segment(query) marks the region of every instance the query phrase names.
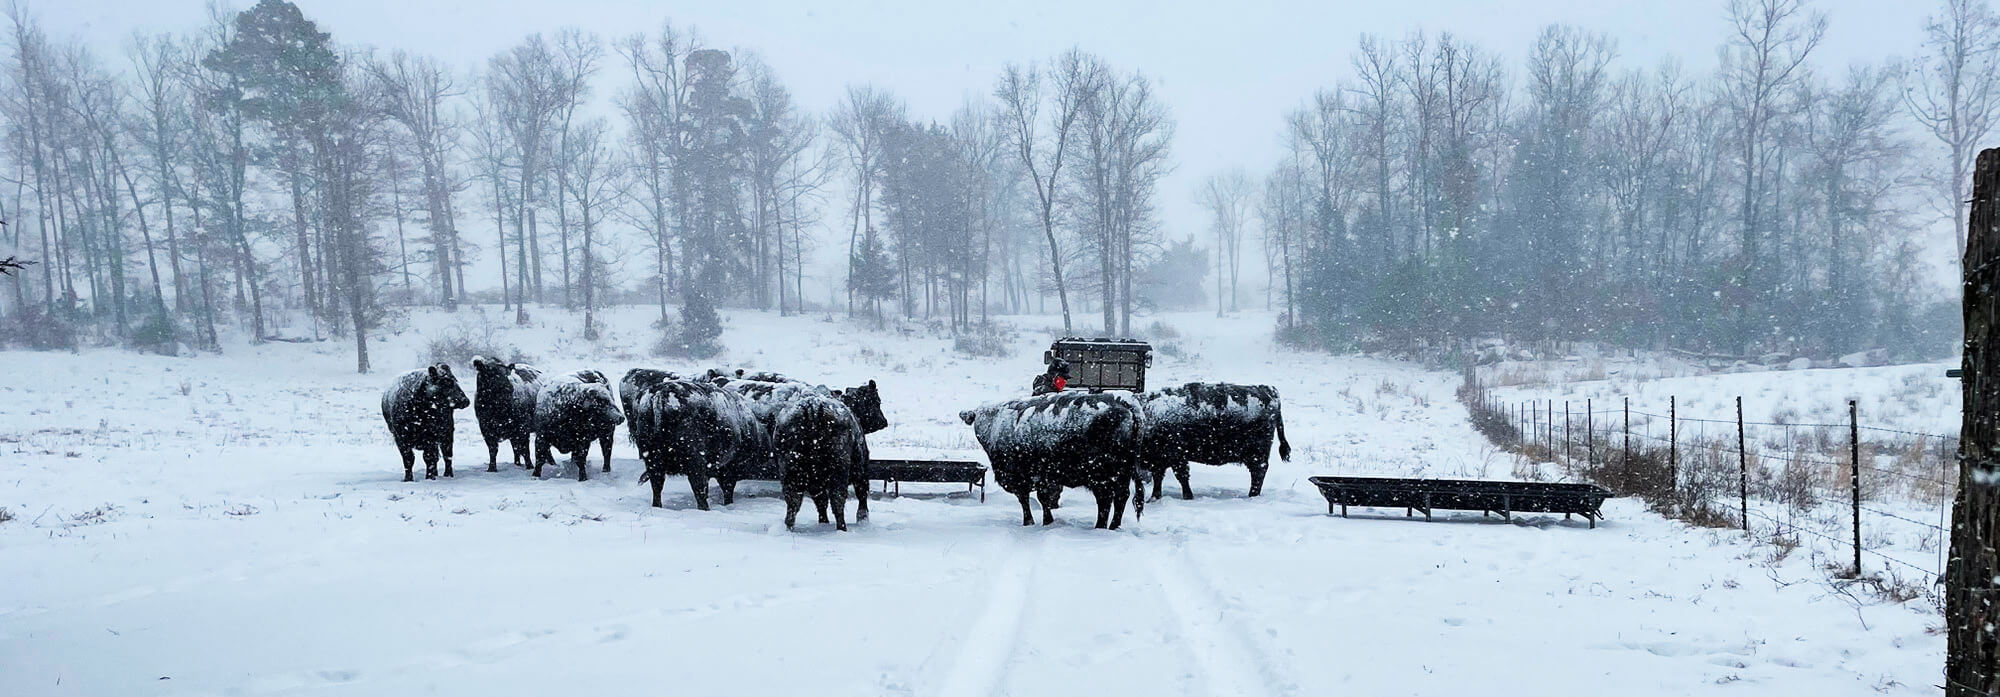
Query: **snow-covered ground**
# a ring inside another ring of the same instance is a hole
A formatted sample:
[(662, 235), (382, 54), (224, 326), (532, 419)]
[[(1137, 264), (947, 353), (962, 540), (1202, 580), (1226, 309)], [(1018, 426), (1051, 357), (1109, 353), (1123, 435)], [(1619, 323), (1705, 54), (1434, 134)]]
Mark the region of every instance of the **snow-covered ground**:
[[(1746, 442), (1771, 481), (1782, 479), (1788, 466), (1807, 472), (1817, 494), (1801, 506), (1786, 505), (1752, 490), (1753, 525), (1764, 531), (1796, 527), (1805, 553), (1830, 560), (1851, 560), (1853, 508), (1846, 469), (1850, 442), (1848, 403), (1854, 400), (1864, 449), (1862, 523), (1865, 570), (1890, 574), (1923, 588), (1942, 571), (1950, 502), (1956, 477), (1955, 453), (1961, 400), (1958, 381), (1945, 375), (1956, 361), (1879, 367), (1752, 371), (1666, 377), (1647, 377), (1672, 370), (1621, 365), (1604, 378), (1494, 388), (1491, 398), (1507, 406), (1530, 401), (1555, 412), (1529, 429), (1550, 438), (1546, 423), (1555, 422), (1554, 440), (1562, 441), (1563, 407), (1571, 409), (1573, 438), (1583, 438), (1583, 409), (1593, 409), (1600, 439), (1622, 439), (1624, 399), (1630, 398), (1635, 443), (1663, 448), (1669, 435), (1669, 398), (1673, 400), (1682, 452), (1721, 447), (1726, 470), (1735, 472), (1736, 397), (1742, 398)], [(1736, 511), (1735, 477), (1728, 477), (1726, 510)]]
[[(1268, 344), (1271, 316), (1168, 315), (1188, 358), (1158, 357), (1150, 381), (1220, 380), (1272, 384), (1282, 392), (1294, 461), (1275, 463), (1263, 497), (1245, 500), (1245, 470), (1195, 466), (1196, 501), (1158, 501), (1120, 532), (1092, 530), (1088, 492), (1070, 491), (1055, 527), (1019, 527), (1016, 503), (993, 486), (985, 503), (952, 485), (908, 485), (848, 534), (809, 523), (787, 532), (773, 484), (749, 483), (734, 506), (699, 513), (680, 479), (669, 482), (666, 510), (650, 509), (623, 433), (613, 476), (535, 480), (510, 467), (488, 474), (471, 412), (459, 414), (456, 479), (404, 483), (376, 405), (393, 372), (420, 365), (426, 339), (478, 318), (421, 313), (375, 348), (378, 373), (355, 376), (345, 343), (232, 346), (225, 355), (174, 359), (105, 351), (0, 354), (11, 380), (0, 388), (0, 502), (16, 519), (0, 524), (0, 695), (401, 694), (1245, 695), (1398, 694), (1931, 694), (1943, 658), (1938, 616), (1924, 603), (1851, 602), (1802, 554), (1771, 564), (1770, 551), (1727, 532), (1692, 530), (1615, 499), (1598, 529), (1544, 515), (1506, 522), (1465, 513), (1428, 525), (1391, 510), (1331, 518), (1307, 476), (1350, 473), (1508, 477), (1512, 463), (1470, 428), (1452, 375), (1385, 360), (1279, 352)], [(1025, 318), (1009, 359), (960, 358), (947, 338), (866, 331), (841, 319), (730, 312), (723, 365), (763, 368), (843, 386), (877, 378), (892, 426), (871, 438), (878, 456), (981, 458), (957, 410), (1025, 393), (1050, 333), (1047, 318)], [(499, 340), (525, 348), (545, 370), (706, 367), (645, 358), (652, 310), (613, 311), (605, 341), (583, 342), (575, 318), (543, 308), (534, 327), (514, 330), (491, 308)]]
[(1856, 400), (1861, 425), (1908, 431), (1955, 435), (1960, 425), (1961, 392), (1958, 380), (1946, 377), (1946, 370), (1960, 366), (1956, 361), (1877, 367), (1758, 371), (1650, 378), (1645, 367), (1626, 367), (1624, 372), (1591, 379), (1495, 388), (1492, 393), (1499, 401), (1554, 400), (1559, 408), (1566, 401), (1579, 411), (1591, 399), (1599, 410), (1617, 408), (1622, 398), (1630, 398), (1634, 410), (1665, 415), (1670, 397), (1676, 397), (1681, 416), (1728, 421), (1735, 418), (1735, 397), (1742, 397), (1745, 419), (1752, 422), (1837, 424), (1843, 427), (1848, 423), (1848, 400)]

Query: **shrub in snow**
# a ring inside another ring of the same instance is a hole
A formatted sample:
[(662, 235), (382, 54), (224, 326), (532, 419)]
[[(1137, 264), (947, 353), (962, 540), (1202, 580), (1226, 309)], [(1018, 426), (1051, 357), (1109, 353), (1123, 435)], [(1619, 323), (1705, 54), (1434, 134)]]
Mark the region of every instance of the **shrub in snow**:
[(1016, 337), (1014, 332), (1010, 328), (996, 324), (971, 327), (960, 333), (954, 340), (954, 350), (963, 355), (976, 358), (1000, 358), (1009, 356), (1011, 352), (1010, 348)]
[(26, 306), (16, 313), (4, 339), (12, 345), (37, 350), (75, 349), (77, 345), (77, 335), (74, 322), (58, 313), (53, 313), (36, 306)]
[(456, 324), (429, 341), (426, 347), (424, 359), (428, 363), (455, 363), (463, 365), (469, 364), (474, 357), (483, 356), (507, 363), (528, 362), (530, 358), (513, 345), (498, 338), (496, 326), (482, 316), (478, 322)]
[(702, 293), (690, 293), (681, 312), (680, 320), (665, 331), (654, 347), (654, 354), (662, 356), (705, 359), (719, 355), (724, 348), (718, 340), (722, 332), (721, 319), (712, 302)]
[(155, 312), (148, 315), (133, 331), (130, 341), (131, 348), (146, 352), (169, 356), (177, 355), (181, 332), (179, 327), (166, 312)]

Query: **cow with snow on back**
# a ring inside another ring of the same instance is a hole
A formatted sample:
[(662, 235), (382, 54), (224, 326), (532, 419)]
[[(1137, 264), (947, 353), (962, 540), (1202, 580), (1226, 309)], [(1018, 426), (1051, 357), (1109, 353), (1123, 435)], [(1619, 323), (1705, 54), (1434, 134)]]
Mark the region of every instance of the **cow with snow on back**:
[(592, 444), (601, 444), (604, 459), (603, 472), (610, 472), (612, 450), (616, 426), (625, 421), (607, 378), (596, 370), (582, 370), (572, 373), (544, 379), (536, 392), (534, 431), (536, 454), (534, 477), (541, 478), (544, 465), (555, 464), (550, 448), (570, 455), (580, 481), (587, 481), (587, 455)]
[(686, 475), (699, 510), (709, 510), (709, 480), (713, 478), (721, 485), (724, 505), (733, 503), (735, 485), (745, 468), (772, 458), (770, 433), (753, 413), (747, 399), (706, 381), (640, 376), (636, 379), (629, 372), (625, 382), (638, 386), (632, 397), (633, 413), (629, 426), (646, 468), (641, 480), (651, 485), (653, 507), (662, 507), (662, 488), (668, 475)]
[(532, 366), (519, 363), (507, 363), (483, 356), (475, 356), (472, 361), (477, 376), (473, 406), (482, 436), (489, 450), (489, 472), (497, 472), (497, 457), (500, 442), (510, 442), (515, 465), (526, 468), (532, 462), (531, 441), (535, 410), (536, 391), (541, 372)]
[(454, 421), (453, 411), (465, 408), (471, 404), (447, 363), (402, 373), (384, 392), (381, 403), (382, 413), (405, 467), (405, 482), (414, 481), (414, 451), (422, 450), (426, 466), (426, 479), (436, 479), (438, 475), (438, 460), (441, 454), (445, 464), (444, 476), (452, 477)]
[(1135, 519), (1142, 513), (1144, 472), (1140, 458), (1140, 431), (1144, 411), (1129, 392), (1092, 393), (1062, 392), (993, 404), (960, 412), (960, 419), (973, 428), (976, 439), (988, 455), (996, 482), (1005, 490), (1016, 495), (1022, 507), (1024, 526), (1034, 524), (1028, 495), (1034, 494), (1043, 506), (1043, 525), (1052, 524), (1063, 488), (1087, 487), (1097, 500), (1096, 528), (1118, 529), (1129, 497), (1134, 506)]
[[(853, 436), (865, 445), (866, 435), (886, 428), (888, 424), (876, 382), (872, 379), (862, 386), (836, 390), (784, 378), (774, 373), (760, 372), (751, 375), (781, 378), (774, 381), (710, 377), (711, 381), (748, 399), (753, 412), (775, 438), (779, 437), (779, 415), (783, 409), (808, 397), (831, 397), (839, 401), (852, 417), (845, 421), (857, 429)], [(870, 471), (865, 456), (858, 465), (848, 470), (854, 494), (858, 502), (857, 521), (865, 521), (869, 518), (868, 497)], [(779, 461), (766, 463), (768, 471), (778, 471), (781, 479), (783, 469)]]
[(845, 404), (827, 394), (806, 394), (782, 404), (774, 418), (773, 441), (780, 470), (779, 476), (786, 505), (785, 525), (792, 528), (804, 497), (812, 497), (821, 524), (826, 523), (829, 504), (838, 530), (847, 531), (845, 512), (846, 489), (860, 478), (855, 494), (859, 498), (857, 521), (866, 520), (867, 508), (866, 468), (869, 455), (863, 428)]
[(1165, 471), (1172, 467), (1185, 499), (1193, 499), (1188, 463), (1193, 462), (1215, 465), (1242, 462), (1250, 472), (1249, 497), (1259, 496), (1266, 476), (1274, 432), (1278, 442), (1280, 458), (1288, 461), (1292, 450), (1285, 436), (1280, 399), (1275, 388), (1263, 385), (1240, 385), (1224, 383), (1191, 383), (1142, 393), (1137, 397), (1145, 412), (1142, 453), (1153, 482), (1152, 498), (1161, 498)]

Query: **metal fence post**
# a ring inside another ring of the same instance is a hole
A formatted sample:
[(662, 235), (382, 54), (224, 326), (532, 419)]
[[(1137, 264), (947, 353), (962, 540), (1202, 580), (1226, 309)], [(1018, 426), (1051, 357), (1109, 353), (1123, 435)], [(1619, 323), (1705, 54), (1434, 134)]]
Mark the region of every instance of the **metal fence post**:
[(1856, 400), (1850, 400), (1850, 453), (1851, 457), (1850, 478), (1852, 499), (1854, 548), (1853, 556), (1855, 577), (1861, 576), (1861, 508), (1859, 444), (1858, 433), (1858, 409)]
[(1668, 481), (1670, 497), (1677, 497), (1678, 491), (1677, 434), (1677, 396), (1670, 396), (1670, 403), (1669, 416), (1670, 424), (1669, 473)]
[(1593, 399), (1586, 399), (1586, 452), (1587, 466), (1594, 466), (1594, 408)]
[(1630, 418), (1629, 397), (1623, 398), (1624, 428), (1623, 463), (1622, 461), (1621, 466), (1629, 465), (1631, 454), (1631, 437)]
[(1747, 512), (1747, 449), (1745, 445), (1744, 422), (1741, 396), (1737, 396), (1736, 401), (1736, 409), (1738, 432), (1739, 470), (1739, 501), (1741, 521), (1745, 532), (1750, 532), (1750, 524)]
[(1564, 459), (1567, 466), (1573, 459), (1573, 443), (1571, 427), (1571, 417), (1570, 402), (1565, 399), (1564, 408), (1564, 427), (1563, 431), (1565, 447), (1564, 452)]

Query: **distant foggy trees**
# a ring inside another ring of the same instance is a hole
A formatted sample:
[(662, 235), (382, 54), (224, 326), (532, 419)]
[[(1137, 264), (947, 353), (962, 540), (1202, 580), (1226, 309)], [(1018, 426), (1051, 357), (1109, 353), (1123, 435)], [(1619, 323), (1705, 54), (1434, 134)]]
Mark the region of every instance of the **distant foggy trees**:
[[(1544, 28), (1517, 69), (1455, 36), (1363, 37), (1352, 54), (1350, 78), (1315, 94), (1284, 122), (1291, 155), (1269, 172), (1257, 210), (1275, 292), (1283, 297), (1282, 335), (1315, 346), (1445, 347), (1495, 334), (1522, 340), (1587, 340), (1738, 355), (1775, 351), (1827, 355), (1883, 345), (1908, 353), (1937, 353), (1954, 345), (1953, 313), (1925, 299), (1918, 227), (1930, 222), (1902, 203), (1916, 174), (1936, 170), (1941, 212), (1961, 216), (1965, 172), (1942, 176), (1945, 166), (1969, 166), (1973, 143), (1990, 130), (1992, 70), (1951, 67), (1991, 65), (1996, 44), (1983, 3), (1949, 0), (1929, 27), (1923, 56), (1906, 73), (1888, 65), (1821, 71), (1811, 62), (1826, 20), (1800, 0), (1734, 0), (1723, 15), (1729, 30), (1713, 75), (1689, 76), (1673, 61), (1647, 69), (1621, 68), (1610, 38), (1568, 25)], [(1918, 131), (1935, 136), (1945, 155), (1919, 157)]]

